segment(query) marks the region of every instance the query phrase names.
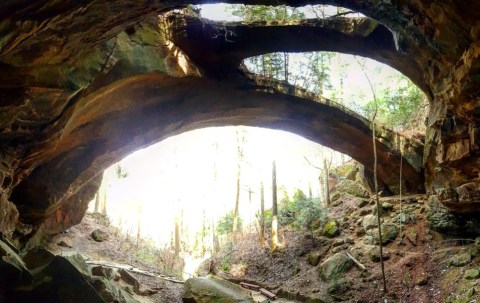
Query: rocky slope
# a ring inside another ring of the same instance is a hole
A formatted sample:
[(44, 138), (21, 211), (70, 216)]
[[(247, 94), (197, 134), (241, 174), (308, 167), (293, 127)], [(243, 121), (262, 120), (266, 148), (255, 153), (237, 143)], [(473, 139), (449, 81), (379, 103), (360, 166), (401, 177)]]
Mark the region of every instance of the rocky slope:
[[(427, 222), (428, 205), (425, 195), (403, 197), (401, 205), (398, 197), (382, 198), (383, 211), (382, 224), (387, 292), (384, 296), (381, 276), (377, 221), (373, 214), (376, 207), (367, 199), (351, 196), (340, 197), (331, 209), (329, 223), (312, 234), (284, 229), (280, 234), (284, 246), (278, 251), (273, 253), (259, 245), (256, 235), (246, 235), (241, 241), (236, 241), (232, 250), (223, 250), (215, 259), (214, 272), (227, 279), (238, 282), (243, 281), (260, 285), (272, 289), (280, 296), (298, 300), (302, 302), (371, 302), (409, 302), (414, 303), (425, 302), (477, 302), (480, 298), (479, 288), (480, 240), (467, 239), (461, 240), (447, 237), (430, 229)], [(348, 254), (360, 262), (361, 267), (351, 259)]]

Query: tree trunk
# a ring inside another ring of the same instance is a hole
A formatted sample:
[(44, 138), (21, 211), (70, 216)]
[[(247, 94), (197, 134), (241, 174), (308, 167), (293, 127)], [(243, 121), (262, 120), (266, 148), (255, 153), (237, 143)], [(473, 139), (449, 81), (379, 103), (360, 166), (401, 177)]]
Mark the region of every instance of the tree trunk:
[(211, 220), (212, 239), (212, 256), (216, 254), (220, 250), (219, 246), (218, 237), (215, 230), (215, 224), (213, 218)]
[(201, 234), (201, 251), (202, 257), (204, 257), (206, 250), (205, 239), (207, 235), (207, 223), (205, 209), (203, 209), (202, 229)]
[(95, 202), (94, 213), (98, 213), (100, 209), (100, 192), (98, 191), (95, 196)]
[(105, 172), (103, 178), (103, 179), (99, 189), (99, 207), (101, 207), (101, 213), (106, 216), (107, 214), (107, 182), (108, 184), (107, 178)]
[[(320, 203), (322, 204), (326, 203), (325, 202), (324, 179), (322, 175), (321, 174), (318, 178), (319, 182), (319, 191)], [(319, 172), (322, 173), (322, 171)]]
[(236, 191), (235, 206), (234, 211), (233, 226), (232, 230), (233, 234), (234, 239), (235, 238), (238, 231), (238, 225), (239, 205), (240, 189), (241, 167), (241, 162), (243, 157), (243, 153), (241, 144), (242, 144), (240, 137), (240, 135), (238, 131), (236, 131), (237, 149), (237, 166), (236, 187)]
[(324, 157), (323, 162), (324, 180), (324, 191), (325, 203), (328, 207), (330, 205), (331, 201), (330, 202), (329, 185), (329, 170), (327, 165), (327, 161)]
[(277, 198), (277, 193), (276, 172), (276, 165), (275, 161), (273, 161), (272, 166), (272, 226), (271, 243), (271, 247), (272, 251), (275, 251), (278, 247), (278, 219)]
[(261, 182), (260, 189), (260, 214), (259, 218), (260, 232), (260, 243), (262, 247), (265, 245), (265, 229), (264, 210), (264, 189), (263, 182)]
[(136, 246), (139, 247), (141, 236), (141, 216), (142, 206), (138, 207), (137, 218), (137, 231)]
[(382, 276), (383, 284), (383, 292), (385, 293), (387, 292), (386, 283), (384, 264), (383, 255), (382, 230), (381, 225), (381, 212), (382, 210), (380, 205), (378, 192), (377, 169), (377, 152), (376, 148), (375, 125), (375, 115), (372, 121), (372, 139), (373, 143), (374, 161), (374, 180), (375, 200), (377, 212), (377, 220), (379, 237), (378, 242), (379, 240), (380, 259)]
[(235, 237), (238, 230), (238, 218), (239, 206), (240, 186), (240, 166), (239, 164), (237, 172), (236, 185), (236, 191), (235, 206), (234, 210), (233, 227), (233, 233), (234, 237)]
[(176, 215), (174, 220), (175, 228), (174, 234), (175, 252), (174, 250), (175, 259), (178, 259), (180, 252), (180, 229), (178, 216)]

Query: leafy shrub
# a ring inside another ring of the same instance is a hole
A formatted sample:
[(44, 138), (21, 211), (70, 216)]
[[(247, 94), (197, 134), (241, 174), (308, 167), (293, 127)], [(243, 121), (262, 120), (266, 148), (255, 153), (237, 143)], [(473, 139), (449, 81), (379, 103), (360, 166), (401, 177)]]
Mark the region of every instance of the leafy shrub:
[[(233, 225), (234, 213), (233, 211), (230, 211), (222, 217), (219, 220), (217, 224), (217, 232), (219, 235), (223, 235), (231, 233), (233, 229)], [(238, 230), (241, 230), (242, 226), (242, 221), (239, 215), (238, 218)]]
[(328, 214), (327, 210), (321, 207), (319, 198), (307, 198), (305, 194), (301, 190), (297, 189), (294, 193), (291, 200), (287, 203), (283, 202), (279, 210), (279, 221), (281, 225), (285, 226), (289, 225), (298, 230), (307, 230), (311, 231), (317, 229), (328, 221)]

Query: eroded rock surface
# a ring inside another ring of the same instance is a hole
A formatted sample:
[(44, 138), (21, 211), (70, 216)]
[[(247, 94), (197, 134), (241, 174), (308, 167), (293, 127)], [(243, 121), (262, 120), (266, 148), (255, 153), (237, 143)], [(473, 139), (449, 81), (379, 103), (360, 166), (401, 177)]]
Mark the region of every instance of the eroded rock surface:
[[(296, 88), (273, 81), (249, 77), (237, 67), (243, 58), (273, 51), (304, 51), (327, 50), (361, 55), (381, 61), (401, 71), (425, 92), (431, 101), (424, 144), (413, 139), (405, 140), (403, 168), (405, 190), (412, 193), (426, 190), (449, 213), (473, 214), (480, 211), (479, 111), (480, 89), (480, 4), (473, 1), (338, 1), (338, 5), (361, 12), (368, 17), (358, 19), (338, 18), (281, 24), (253, 23), (221, 23), (202, 21), (196, 17), (166, 13), (171, 8), (205, 1), (182, 1), (142, 2), (127, 0), (116, 2), (101, 0), (62, 3), (55, 1), (34, 2), (7, 1), (0, 11), (0, 154), (0, 231), (27, 240), (45, 223), (44, 231), (58, 232), (76, 223), (84, 215), (85, 203), (95, 190), (97, 177), (103, 169), (133, 151), (177, 133), (205, 126), (243, 124), (283, 129), (294, 132), (350, 155), (364, 165), (365, 175), (372, 174), (371, 123), (324, 99), (314, 97)], [(379, 178), (386, 191), (397, 192), (399, 164), (398, 135), (378, 128)], [(275, 1), (295, 6), (332, 2), (331, 1)], [(239, 1), (246, 4), (273, 4), (269, 1)], [(212, 39), (212, 33), (223, 34), (225, 39)], [(283, 37), (274, 40), (265, 37)]]

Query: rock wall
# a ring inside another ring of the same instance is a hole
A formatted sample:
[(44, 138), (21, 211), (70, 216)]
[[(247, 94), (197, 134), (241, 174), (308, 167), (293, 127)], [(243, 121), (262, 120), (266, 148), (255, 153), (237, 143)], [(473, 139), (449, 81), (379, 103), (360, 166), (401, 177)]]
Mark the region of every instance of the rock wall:
[[(96, 185), (95, 178), (101, 170), (135, 149), (146, 146), (172, 134), (209, 125), (243, 124), (288, 129), (350, 154), (368, 167), (371, 152), (368, 123), (335, 107), (306, 96), (291, 95), (275, 83), (276, 90), (255, 82), (238, 69), (238, 63), (247, 56), (274, 51), (301, 51), (330, 50), (366, 56), (396, 67), (424, 90), (431, 100), (431, 111), (428, 117), (424, 156), (420, 156), (423, 144), (411, 144), (405, 161), (406, 187), (416, 191), (424, 189), (451, 213), (474, 213), (480, 211), (479, 163), (480, 37), (480, 4), (473, 1), (454, 2), (449, 0), (361, 1), (342, 0), (334, 3), (361, 12), (377, 21), (366, 18), (352, 21), (341, 18), (315, 22), (305, 21), (294, 24), (226, 24), (207, 22), (188, 16), (169, 14), (158, 17), (160, 13), (187, 3), (183, 1), (142, 2), (125, 0), (114, 3), (106, 0), (61, 2), (47, 1), (28, 3), (21, 1), (7, 1), (0, 12), (0, 210), (0, 233), (26, 235), (34, 231), (48, 218), (47, 230), (60, 230), (77, 221)], [(380, 179), (394, 191), (400, 157), (394, 153), (395, 138), (379, 131)], [(274, 1), (296, 6), (331, 2), (332, 1)], [(347, 133), (357, 139), (349, 143), (337, 135)], [(248, 4), (273, 4), (269, 0), (259, 1), (238, 1)], [(330, 137), (319, 134), (321, 125), (330, 131)], [(220, 34), (222, 39), (212, 39), (212, 33)], [(230, 100), (229, 95), (234, 96), (232, 103), (220, 101)], [(272, 43), (268, 36), (277, 37)]]

